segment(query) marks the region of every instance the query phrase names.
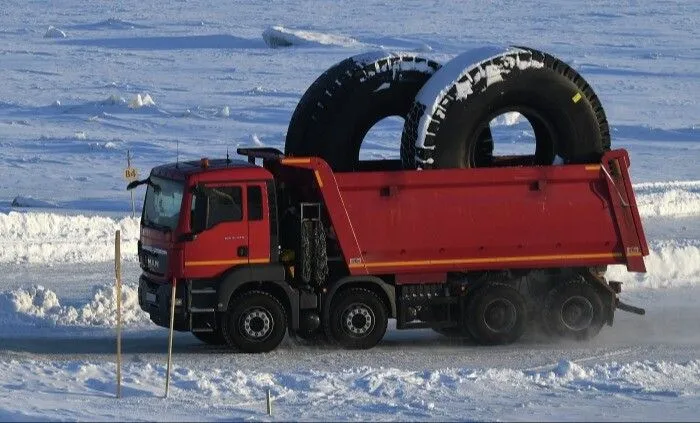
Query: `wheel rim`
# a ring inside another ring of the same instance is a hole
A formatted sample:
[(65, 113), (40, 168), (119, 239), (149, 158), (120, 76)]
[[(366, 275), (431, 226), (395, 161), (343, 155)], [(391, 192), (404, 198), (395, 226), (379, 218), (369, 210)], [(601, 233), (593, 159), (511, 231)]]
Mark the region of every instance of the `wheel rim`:
[(563, 303), (561, 309), (561, 316), (563, 324), (569, 329), (574, 331), (578, 331), (586, 329), (590, 326), (593, 321), (594, 313), (594, 307), (590, 300), (582, 296), (572, 296)]
[(252, 341), (263, 341), (270, 335), (274, 326), (274, 320), (271, 313), (266, 309), (258, 307), (246, 309), (241, 315), (239, 321), (239, 327), (243, 336)]
[(512, 302), (504, 298), (495, 299), (488, 303), (484, 309), (483, 320), (484, 318), (484, 323), (489, 330), (496, 333), (507, 333), (511, 331), (517, 322), (518, 315), (516, 307)]
[(344, 331), (349, 335), (353, 337), (363, 337), (370, 333), (374, 327), (376, 319), (371, 308), (364, 304), (357, 303), (349, 305), (343, 312), (341, 324)]

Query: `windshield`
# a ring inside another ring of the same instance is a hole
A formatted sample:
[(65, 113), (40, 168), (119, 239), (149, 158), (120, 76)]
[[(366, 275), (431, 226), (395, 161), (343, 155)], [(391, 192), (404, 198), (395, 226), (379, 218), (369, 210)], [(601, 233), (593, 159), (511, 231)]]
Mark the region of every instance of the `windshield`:
[(183, 193), (183, 182), (165, 179), (157, 177), (151, 177), (147, 190), (144, 205), (143, 222), (145, 226), (152, 227), (158, 229), (165, 229), (174, 230), (177, 226)]

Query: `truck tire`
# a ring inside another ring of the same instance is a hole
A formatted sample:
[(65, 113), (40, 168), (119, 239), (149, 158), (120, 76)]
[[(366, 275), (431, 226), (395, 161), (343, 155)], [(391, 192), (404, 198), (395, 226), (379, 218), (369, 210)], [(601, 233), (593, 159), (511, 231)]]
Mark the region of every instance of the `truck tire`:
[(503, 283), (490, 283), (474, 293), (474, 297), (469, 301), (467, 309), (467, 323), (469, 332), (478, 344), (489, 345), (509, 344), (518, 340), (524, 333), (527, 321), (527, 309), (525, 300), (518, 290), (511, 286)]
[(586, 340), (594, 337), (600, 332), (605, 321), (605, 314), (602, 300), (594, 287), (584, 280), (576, 278), (557, 285), (547, 295), (543, 310), (543, 322), (551, 335), (567, 339), (580, 340)]
[(352, 56), (334, 65), (317, 78), (301, 98), (290, 120), (285, 143), (285, 154), (289, 156), (299, 156), (314, 155), (325, 159), (334, 171), (350, 171), (355, 169), (358, 163), (361, 143), (371, 127), (384, 118), (392, 116), (406, 117), (416, 94), (421, 87), (440, 66), (437, 62), (405, 53), (391, 53), (379, 51)]
[(265, 292), (255, 290), (247, 292), (232, 299), (227, 311), (222, 320), (222, 333), (228, 345), (247, 353), (255, 353), (268, 352), (274, 350), (284, 338), (287, 330), (287, 319), (284, 307), (275, 297)]
[[(591, 87), (577, 72), (560, 60), (546, 53), (527, 48), (517, 48), (469, 66), (453, 79), (451, 84), (438, 91), (433, 84), (427, 83), (418, 95), (405, 122), (401, 143), (403, 168), (465, 168), (489, 165), (483, 156), (483, 132), (493, 118), (507, 112), (518, 112), (528, 119), (534, 131), (536, 140), (535, 155), (518, 164), (539, 165), (551, 165), (558, 154), (566, 163), (597, 162), (605, 151), (610, 149), (609, 126), (601, 103)], [(455, 69), (447, 63), (432, 77), (438, 80), (445, 78), (440, 73), (445, 69)]]
[(388, 324), (388, 313), (385, 305), (379, 297), (372, 291), (362, 288), (351, 288), (337, 293), (331, 305), (329, 321), (325, 323), (329, 336), (334, 342), (347, 349), (368, 349), (373, 347), (384, 337)]

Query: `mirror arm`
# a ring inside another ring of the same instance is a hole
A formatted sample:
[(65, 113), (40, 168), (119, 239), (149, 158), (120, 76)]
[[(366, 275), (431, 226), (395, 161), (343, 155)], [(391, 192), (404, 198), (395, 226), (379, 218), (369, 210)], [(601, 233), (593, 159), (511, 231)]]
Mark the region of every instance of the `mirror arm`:
[(129, 183), (126, 188), (127, 190), (131, 190), (135, 188), (140, 185), (144, 184), (149, 183), (150, 179), (148, 178), (141, 180), (136, 180)]

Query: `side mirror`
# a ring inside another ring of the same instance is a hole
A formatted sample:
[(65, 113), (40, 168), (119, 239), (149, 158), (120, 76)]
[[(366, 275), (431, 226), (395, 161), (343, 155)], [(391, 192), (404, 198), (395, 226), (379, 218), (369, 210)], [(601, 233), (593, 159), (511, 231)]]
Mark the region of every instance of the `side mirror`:
[(129, 183), (126, 188), (127, 190), (131, 190), (142, 184), (148, 183), (148, 177), (147, 179), (141, 180), (136, 180)]

